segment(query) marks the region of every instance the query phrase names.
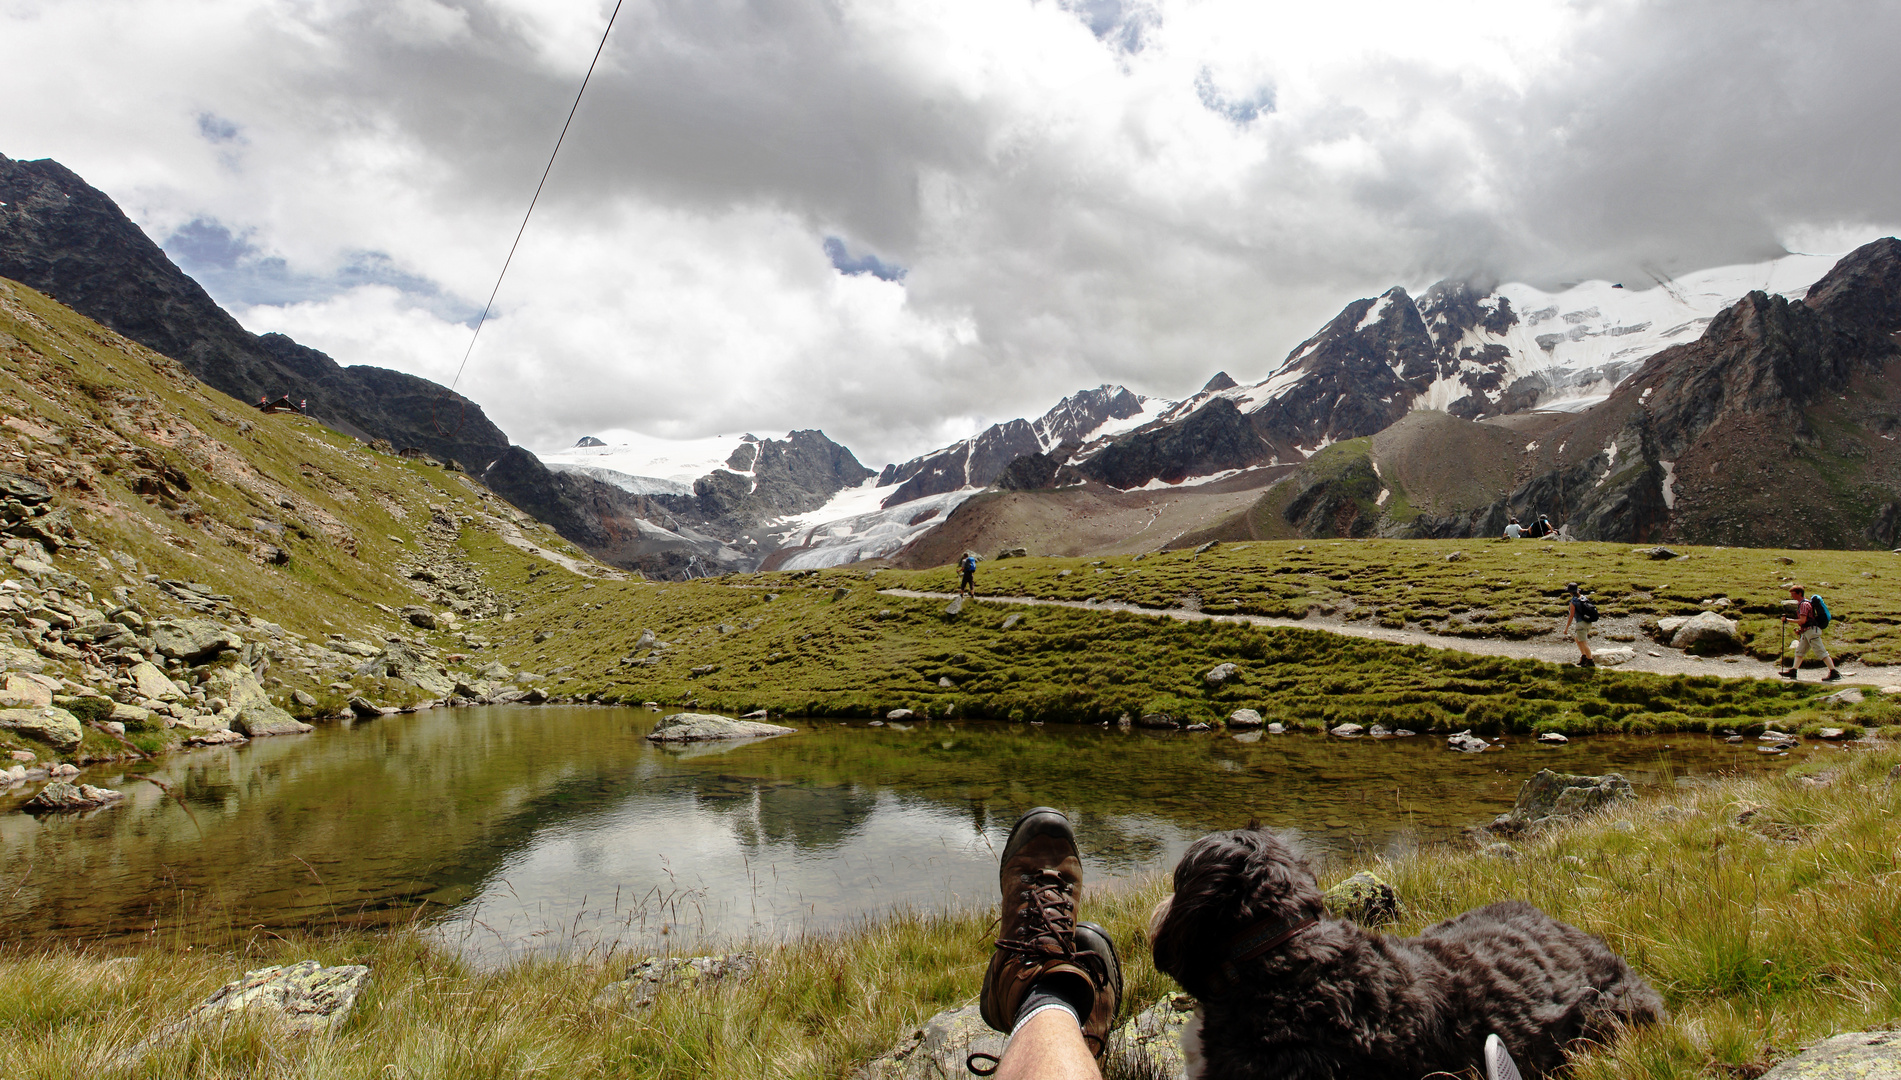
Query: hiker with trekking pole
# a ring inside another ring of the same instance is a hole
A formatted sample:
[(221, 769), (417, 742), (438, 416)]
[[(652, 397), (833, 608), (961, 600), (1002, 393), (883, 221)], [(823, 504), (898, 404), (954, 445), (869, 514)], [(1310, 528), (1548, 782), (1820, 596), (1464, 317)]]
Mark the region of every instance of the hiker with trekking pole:
[(1563, 632), (1571, 636), (1577, 644), (1581, 656), (1576, 665), (1583, 667), (1595, 667), (1595, 660), (1587, 641), (1591, 627), (1599, 618), (1598, 610), (1587, 595), (1583, 594), (1578, 583), (1569, 583), (1568, 616)]
[(1780, 668), (1781, 648), (1778, 654), (1778, 675), (1792, 680), (1796, 680), (1805, 655), (1816, 655), (1826, 664), (1827, 672), (1822, 681), (1837, 681), (1840, 675), (1821, 638), (1821, 633), (1828, 625), (1832, 618), (1821, 595), (1805, 596), (1804, 588), (1798, 585), (1790, 587), (1790, 596), (1796, 605), (1796, 614), (1792, 617), (1784, 615), (1781, 619), (1786, 640), (1787, 624), (1794, 623), (1797, 629), (1792, 660), (1788, 668)]

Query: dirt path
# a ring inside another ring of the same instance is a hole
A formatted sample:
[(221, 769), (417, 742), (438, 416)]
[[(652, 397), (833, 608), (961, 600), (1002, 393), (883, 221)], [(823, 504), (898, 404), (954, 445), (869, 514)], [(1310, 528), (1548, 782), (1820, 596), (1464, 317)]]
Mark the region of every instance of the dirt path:
[[(1214, 614), (1184, 609), (1159, 609), (1118, 602), (1067, 601), (1016, 596), (978, 596), (979, 602), (1123, 612), (1188, 621), (1232, 622), (1256, 626), (1315, 630), (1398, 644), (1421, 645), (1476, 654), (1565, 663), (1576, 661), (1577, 651), (1570, 639), (1554, 636), (1530, 641), (1459, 637), (1412, 630), (1397, 630), (1316, 618), (1301, 620), (1263, 616)], [(1656, 673), (1761, 678), (1775, 678), (1775, 665), (1744, 657), (1701, 658), (1641, 638), (1627, 643), (1593, 638), (1593, 651), (1626, 646), (1637, 655), (1616, 669)], [(1901, 668), (1878, 666), (1859, 669), (1843, 666), (1841, 683), (1880, 687), (1901, 684)], [(881, 594), (906, 598), (951, 600), (957, 594), (883, 588)], [(1820, 669), (1804, 669), (1803, 682), (1819, 679)]]
[(494, 528), (498, 536), (506, 543), (529, 554), (538, 556), (579, 576), (594, 579), (618, 581), (627, 579), (627, 575), (622, 571), (591, 562), (584, 562), (542, 546), (526, 537), (516, 525), (498, 517), (487, 515), (487, 520)]

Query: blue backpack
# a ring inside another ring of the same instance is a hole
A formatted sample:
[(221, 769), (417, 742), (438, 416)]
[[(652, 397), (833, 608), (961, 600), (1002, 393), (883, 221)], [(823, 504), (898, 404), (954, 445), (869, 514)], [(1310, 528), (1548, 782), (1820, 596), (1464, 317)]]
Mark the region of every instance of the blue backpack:
[(1832, 621), (1832, 616), (1821, 596), (1812, 594), (1808, 597), (1811, 607), (1812, 625), (1819, 629), (1826, 629)]

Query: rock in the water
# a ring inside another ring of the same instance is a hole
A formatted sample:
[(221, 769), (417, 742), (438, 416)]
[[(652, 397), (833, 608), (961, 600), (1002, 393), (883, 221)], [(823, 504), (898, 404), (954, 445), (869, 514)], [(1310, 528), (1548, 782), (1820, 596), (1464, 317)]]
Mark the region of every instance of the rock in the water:
[(1549, 769), (1542, 769), (1522, 787), (1512, 811), (1496, 818), (1491, 828), (1500, 833), (1515, 834), (1565, 820), (1575, 819), (1608, 806), (1635, 798), (1635, 793), (1629, 781), (1617, 773), (1589, 776), (1560, 773)]
[(774, 736), (792, 733), (797, 729), (770, 724), (735, 719), (712, 714), (688, 713), (675, 713), (662, 718), (647, 738), (656, 742), (689, 742)]
[(1901, 1080), (1901, 1031), (1876, 1031), (1839, 1034), (1812, 1045), (1802, 1053), (1778, 1064), (1763, 1075), (1761, 1080)]
[(1239, 709), (1230, 714), (1227, 722), (1229, 727), (1242, 729), (1262, 727), (1263, 719), (1257, 711), (1252, 709)]
[(226, 1022), (239, 1013), (261, 1014), (297, 1033), (330, 1035), (344, 1024), (371, 975), (367, 967), (360, 965), (325, 967), (313, 960), (286, 966), (273, 966), (249, 972), (242, 978), (226, 984), (204, 1002), (190, 1010), (183, 1019), (166, 1026), (117, 1058), (115, 1063), (122, 1067), (140, 1061), (145, 1055), (196, 1026)]
[(894, 721), (902, 721), (915, 719), (917, 714), (914, 711), (907, 708), (897, 708), (887, 712), (884, 719)]
[(104, 805), (124, 797), (119, 791), (82, 784), (74, 785), (65, 781), (57, 780), (49, 783), (21, 807), (31, 812), (49, 812), (82, 810)]
[(1402, 913), (1400, 901), (1393, 887), (1371, 872), (1362, 870), (1327, 890), (1321, 897), (1328, 908), (1336, 914), (1369, 927), (1397, 921)]
[(451, 696), (455, 691), (455, 682), (446, 675), (443, 670), (412, 647), (401, 642), (390, 642), (382, 652), (359, 669), (362, 673), (385, 676), (406, 681), (417, 687), (430, 697), (439, 700)]
[(1562, 745), (1568, 743), (1569, 739), (1561, 733), (1548, 731), (1542, 733), (1537, 737), (1536, 741), (1541, 744), (1554, 745)]
[(152, 636), (154, 649), (164, 656), (194, 663), (212, 658), (222, 651), (242, 649), (244, 643), (242, 637), (229, 627), (208, 620), (192, 619), (163, 619), (156, 622)]
[(69, 750), (78, 746), (83, 738), (83, 730), (77, 718), (65, 709), (52, 706), (0, 709), (0, 728), (15, 731), (23, 735), (40, 740), (62, 750)]
[(1143, 728), (1169, 730), (1175, 730), (1180, 728), (1181, 724), (1178, 718), (1172, 714), (1163, 712), (1142, 713), (1135, 721), (1135, 726)]
[(721, 982), (740, 982), (753, 975), (760, 967), (760, 962), (753, 952), (690, 957), (648, 957), (630, 966), (624, 980), (607, 985), (593, 999), (595, 1006), (620, 1010), (642, 1009), (652, 1006), (664, 992), (695, 988)]
[(982, 1019), (978, 1002), (972, 1001), (962, 1006), (937, 1013), (885, 1054), (871, 1060), (858, 1075), (863, 1080), (949, 1080), (966, 1076), (966, 1058), (974, 1052), (1002, 1057), (1006, 1037), (990, 1028)]
[(1286, 726), (1278, 722), (1274, 722), (1266, 725), (1264, 730), (1269, 734), (1281, 734), (1286, 732)]
[(1635, 649), (1624, 647), (1617, 648), (1605, 648), (1594, 650), (1593, 655), (1594, 661), (1600, 666), (1619, 666), (1635, 660)]
[(1448, 748), (1459, 752), (1478, 753), (1489, 749), (1489, 744), (1483, 739), (1472, 735), (1469, 730), (1456, 733), (1448, 737)]
[(1222, 663), (1204, 674), (1204, 679), (1207, 683), (1220, 686), (1240, 672), (1238, 666), (1232, 663)]
[[(1704, 611), (1688, 618), (1673, 633), (1669, 643), (1674, 648), (1704, 652), (1723, 652), (1741, 649), (1743, 642), (1736, 622), (1710, 611)], [(1659, 620), (1660, 627), (1664, 620)]]
[(1818, 733), (1819, 738), (1832, 741), (1841, 740), (1847, 738), (1847, 733), (1844, 728), (1830, 727), (1823, 727)]
[(1365, 728), (1361, 725), (1353, 723), (1346, 723), (1337, 726), (1329, 731), (1332, 736), (1343, 738), (1355, 738), (1365, 734)]
[(239, 713), (233, 721), (232, 729), (252, 738), (309, 733), (314, 729), (312, 725), (298, 720), (272, 705), (268, 710), (253, 708)]
[(348, 700), (347, 704), (350, 711), (359, 717), (365, 718), (380, 717), (383, 713), (382, 709), (374, 703), (359, 695), (353, 695)]
[(242, 744), (248, 741), (246, 737), (237, 732), (226, 729), (213, 729), (187, 738), (183, 744), (187, 746), (214, 746)]
[(218, 715), (223, 724), (250, 737), (302, 733), (312, 730), (311, 726), (298, 721), (271, 701), (251, 669), (239, 662), (214, 666), (207, 674), (203, 685), (207, 696), (226, 702)]

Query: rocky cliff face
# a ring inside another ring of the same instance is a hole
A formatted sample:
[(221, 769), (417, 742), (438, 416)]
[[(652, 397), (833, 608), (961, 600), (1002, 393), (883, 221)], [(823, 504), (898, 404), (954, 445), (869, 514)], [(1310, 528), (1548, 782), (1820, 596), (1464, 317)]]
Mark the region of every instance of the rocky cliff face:
[(281, 334), (252, 335), (221, 308), (104, 194), (55, 161), (15, 161), (0, 155), (0, 274), (36, 288), (138, 343), (177, 360), (206, 384), (245, 403), (281, 395), (308, 401), (307, 412), (333, 428), (364, 439), (386, 439), (397, 449), (414, 447), (480, 474), (494, 490), (580, 544), (592, 543), (604, 526), (589, 518), (588, 506), (614, 500), (584, 477), (555, 477), (529, 454), (510, 455), (510, 441), (477, 404), (432, 382), (399, 372), (366, 366), (346, 366)]
[(897, 488), (881, 504), (887, 508), (927, 496), (992, 484), (1014, 460), (1022, 456), (1050, 452), (1066, 444), (1080, 444), (1088, 435), (1108, 422), (1140, 416), (1144, 401), (1123, 387), (1106, 385), (1066, 397), (1036, 421), (1018, 419), (992, 426), (980, 434), (898, 465), (887, 465), (879, 475), (878, 486)]

